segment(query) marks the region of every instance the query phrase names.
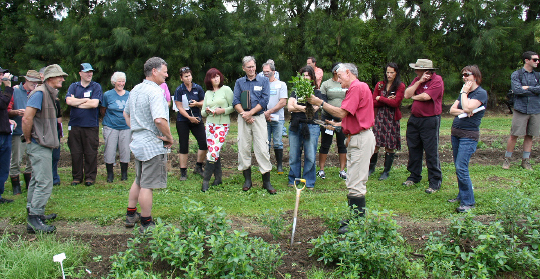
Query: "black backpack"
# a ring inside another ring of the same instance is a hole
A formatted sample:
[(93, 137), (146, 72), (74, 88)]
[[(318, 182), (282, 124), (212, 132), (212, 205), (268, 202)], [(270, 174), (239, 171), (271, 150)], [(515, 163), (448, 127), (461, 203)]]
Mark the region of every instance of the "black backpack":
[[(515, 100), (516, 97), (514, 92), (510, 89), (507, 94), (506, 97), (507, 100), (506, 101), (507, 106), (509, 109), (511, 114), (513, 113), (512, 108), (514, 106)], [(518, 71), (519, 77), (520, 82), (522, 79), (523, 74), (525, 70), (526, 69), (522, 68)], [(537, 81), (539, 81), (540, 79), (540, 73), (538, 72), (533, 71)]]

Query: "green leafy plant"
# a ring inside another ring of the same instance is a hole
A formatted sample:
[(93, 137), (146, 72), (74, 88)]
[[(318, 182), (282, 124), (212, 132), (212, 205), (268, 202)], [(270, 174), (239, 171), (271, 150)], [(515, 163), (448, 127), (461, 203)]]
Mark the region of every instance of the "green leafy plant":
[(281, 237), (281, 233), (284, 231), (285, 227), (285, 219), (280, 216), (283, 214), (283, 210), (276, 211), (272, 211), (268, 210), (263, 214), (261, 214), (258, 218), (260, 222), (263, 226), (268, 227), (270, 232), (275, 240), (280, 239)]
[(305, 102), (306, 110), (305, 112), (308, 119), (312, 119), (314, 114), (314, 109), (312, 105), (306, 102), (306, 99), (310, 97), (313, 93), (315, 88), (312, 81), (304, 78), (299, 72), (296, 76), (292, 76), (291, 84), (293, 84), (292, 89), (295, 92), (297, 101), (304, 104)]

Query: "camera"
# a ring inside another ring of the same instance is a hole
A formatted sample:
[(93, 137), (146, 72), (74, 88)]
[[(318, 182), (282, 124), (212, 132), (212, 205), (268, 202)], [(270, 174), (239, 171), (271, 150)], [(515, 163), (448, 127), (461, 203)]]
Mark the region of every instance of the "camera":
[[(14, 75), (13, 74), (10, 78), (2, 77), (2, 79), (0, 80), (5, 81), (10, 80), (16, 82), (18, 81), (18, 76)], [(5, 74), (3, 75), (8, 74), (9, 74), (9, 71), (7, 71), (3, 73)]]

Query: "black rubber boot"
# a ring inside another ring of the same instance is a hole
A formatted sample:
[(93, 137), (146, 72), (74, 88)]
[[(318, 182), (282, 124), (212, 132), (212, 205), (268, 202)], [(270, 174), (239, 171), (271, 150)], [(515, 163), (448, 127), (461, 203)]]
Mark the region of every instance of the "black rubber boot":
[(128, 163), (122, 163), (122, 162), (120, 163), (121, 169), (121, 181), (126, 181), (128, 178)]
[(380, 180), (385, 180), (389, 177), (389, 173), (392, 167), (395, 155), (395, 153), (386, 153), (385, 156), (384, 170), (379, 179)]
[(51, 233), (55, 231), (56, 230), (55, 226), (51, 226), (44, 224), (42, 220), (39, 215), (28, 215), (27, 220), (28, 223), (27, 228), (27, 232), (30, 233)]
[[(215, 180), (214, 181), (212, 184), (212, 186), (216, 186), (222, 184), (222, 170), (221, 161), (219, 157), (218, 160), (215, 162), (214, 175)], [(208, 163), (207, 164), (208, 166)]]
[[(348, 196), (348, 200), (349, 206), (353, 211), (354, 213), (353, 218), (357, 218), (364, 217), (365, 213), (365, 207), (366, 205), (365, 196), (358, 197), (354, 197)], [(348, 220), (341, 222), (341, 226), (338, 230), (338, 234), (343, 234), (348, 232)]]
[(198, 174), (202, 176), (204, 176), (204, 171), (202, 165), (196, 165), (193, 171), (193, 173)]
[(17, 176), (10, 176), (13, 190), (13, 195), (20, 195), (22, 193), (20, 184), (20, 180), (19, 175), (15, 175)]
[(24, 178), (26, 187), (27, 191), (28, 190), (29, 184), (31, 180), (32, 176), (32, 174), (30, 173), (24, 172), (26, 173), (23, 173)]
[(277, 172), (278, 174), (282, 174), (284, 173), (282, 165), (283, 159), (283, 149), (274, 149), (275, 153), (276, 160), (277, 164)]
[[(54, 214), (43, 215), (39, 215), (41, 220), (44, 222), (47, 220), (51, 220), (56, 218), (57, 216), (57, 214), (53, 213)], [(25, 208), (27, 209), (27, 215), (29, 215), (29, 208)]]
[(245, 179), (245, 183), (243, 185), (242, 191), (247, 191), (251, 189), (252, 185), (251, 174), (251, 167), (243, 171), (243, 175)]
[(370, 161), (369, 167), (369, 171), (368, 176), (372, 176), (371, 175), (375, 170), (378, 159), (378, 153), (374, 153), (371, 158)]
[(107, 181), (108, 183), (112, 183), (114, 180), (113, 164), (106, 164), (107, 176)]
[(271, 184), (270, 179), (270, 171), (268, 172), (263, 174), (262, 176), (263, 184), (263, 188), (267, 190), (269, 194), (273, 195), (277, 193), (277, 189), (276, 191)]
[(214, 172), (215, 166), (216, 168), (216, 163), (214, 162), (207, 161), (206, 167), (205, 167), (203, 175), (203, 180), (201, 190), (202, 192), (206, 192), (209, 188), (209, 184), (211, 177)]

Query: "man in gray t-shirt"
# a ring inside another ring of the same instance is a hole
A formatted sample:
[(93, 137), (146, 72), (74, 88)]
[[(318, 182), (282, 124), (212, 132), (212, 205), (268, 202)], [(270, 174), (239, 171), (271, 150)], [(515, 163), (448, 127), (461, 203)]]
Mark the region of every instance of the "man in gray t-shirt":
[[(125, 227), (133, 227), (140, 220), (141, 224), (140, 233), (154, 225), (151, 215), (153, 200), (153, 189), (166, 188), (167, 176), (167, 154), (174, 141), (169, 126), (169, 112), (167, 102), (159, 85), (165, 82), (167, 75), (167, 63), (159, 57), (151, 57), (144, 65), (144, 71), (146, 78), (143, 82), (135, 86), (131, 92), (124, 111), (126, 122), (131, 129), (132, 137), (130, 148), (135, 157), (135, 165), (136, 177), (130, 189)], [(137, 202), (141, 208), (141, 214), (137, 213)]]
[(280, 81), (275, 78), (275, 66), (271, 63), (265, 63), (262, 68), (265, 76), (269, 79), (270, 89), (270, 94), (267, 109), (264, 113), (267, 123), (269, 148), (271, 148), (272, 138), (277, 165), (278, 174), (283, 174), (282, 162), (283, 160), (283, 151), (282, 132), (285, 120), (284, 115), (284, 106), (286, 105), (288, 96), (287, 87), (286, 83)]

